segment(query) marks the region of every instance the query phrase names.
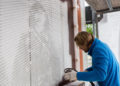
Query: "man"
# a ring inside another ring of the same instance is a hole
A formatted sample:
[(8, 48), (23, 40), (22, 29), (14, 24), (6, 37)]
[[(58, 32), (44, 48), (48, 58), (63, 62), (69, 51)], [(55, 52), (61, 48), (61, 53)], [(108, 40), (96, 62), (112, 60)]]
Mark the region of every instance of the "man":
[(74, 39), (76, 43), (83, 51), (88, 52), (88, 53), (92, 58), (92, 67), (91, 67), (85, 70), (88, 70), (84, 72), (77, 72), (73, 71), (68, 73), (65, 73), (64, 78), (67, 80), (74, 81), (74, 80), (91, 81), (97, 81), (99, 85), (100, 86), (120, 86), (120, 79), (119, 79), (120, 77), (119, 64), (116, 59), (116, 58), (108, 46), (104, 43), (96, 38), (92, 37), (94, 36), (89, 33), (84, 31), (83, 32), (79, 32), (75, 38), (76, 39)]

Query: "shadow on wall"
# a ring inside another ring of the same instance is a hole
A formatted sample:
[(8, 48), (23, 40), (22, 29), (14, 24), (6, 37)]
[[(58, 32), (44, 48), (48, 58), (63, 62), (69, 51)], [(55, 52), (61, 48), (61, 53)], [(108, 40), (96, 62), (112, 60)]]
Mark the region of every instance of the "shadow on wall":
[(103, 15), (102, 23), (107, 23), (108, 21), (108, 15), (106, 14)]

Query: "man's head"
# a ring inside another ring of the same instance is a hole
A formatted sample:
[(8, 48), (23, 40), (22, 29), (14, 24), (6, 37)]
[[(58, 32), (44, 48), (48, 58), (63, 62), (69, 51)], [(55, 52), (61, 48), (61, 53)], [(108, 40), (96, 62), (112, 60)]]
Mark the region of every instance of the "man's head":
[(79, 47), (79, 49), (80, 47), (83, 51), (88, 52), (89, 49), (91, 45), (94, 40), (94, 39), (93, 35), (87, 32), (83, 31), (81, 32), (79, 32), (74, 39), (74, 40)]

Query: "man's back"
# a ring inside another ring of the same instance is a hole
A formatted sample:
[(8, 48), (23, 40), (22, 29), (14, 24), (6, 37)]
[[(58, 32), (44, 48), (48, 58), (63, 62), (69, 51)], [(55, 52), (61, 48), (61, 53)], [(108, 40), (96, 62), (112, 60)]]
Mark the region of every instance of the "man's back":
[[(101, 68), (100, 66), (101, 69), (105, 67), (102, 65), (100, 65), (99, 61), (98, 60), (96, 64), (96, 60), (103, 59), (107, 59), (108, 60), (107, 64), (106, 77), (104, 81), (98, 81), (99, 85), (102, 86), (120, 86), (120, 78), (119, 80), (120, 76), (119, 72), (120, 74), (119, 65), (114, 55), (108, 46), (99, 40), (97, 39), (95, 39), (96, 43), (94, 47), (93, 53), (92, 55), (93, 57), (93, 64), (101, 66)], [(102, 55), (106, 57), (103, 57), (99, 56), (99, 53), (104, 54)], [(95, 52), (94, 51), (96, 51), (97, 49), (97, 53)], [(102, 62), (103, 64), (106, 62)]]

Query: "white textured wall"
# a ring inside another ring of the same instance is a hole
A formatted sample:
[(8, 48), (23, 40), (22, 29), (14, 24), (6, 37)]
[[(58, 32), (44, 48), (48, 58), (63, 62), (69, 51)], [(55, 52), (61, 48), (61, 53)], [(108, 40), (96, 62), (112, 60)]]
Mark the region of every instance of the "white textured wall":
[(99, 30), (99, 34), (100, 40), (101, 40), (109, 45), (112, 50), (114, 53), (117, 59), (120, 61), (120, 12), (118, 12), (120, 11), (111, 13), (107, 14), (104, 14), (104, 16), (102, 20), (102, 21), (99, 22), (99, 28), (98, 26)]
[(68, 19), (67, 3), (65, 1), (64, 3), (59, 0), (0, 0), (0, 86), (56, 86), (56, 84), (60, 81), (63, 74), (63, 69), (66, 67), (71, 67), (71, 57), (69, 54), (69, 38)]
[(55, 86), (61, 79), (63, 73), (64, 67), (64, 58), (70, 58), (69, 55), (69, 47), (68, 33), (67, 14), (67, 5), (65, 2), (64, 4), (57, 0), (36, 0), (31, 0), (30, 13), (30, 19), (31, 37), (31, 52), (32, 68), (32, 72), (31, 70), (32, 76), (32, 86)]
[(30, 70), (29, 59), (29, 24), (28, 20), (29, 18), (29, 12), (28, 1), (26, 0), (0, 0), (0, 86), (29, 86), (30, 84), (30, 75), (29, 68)]

